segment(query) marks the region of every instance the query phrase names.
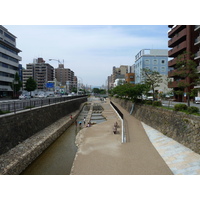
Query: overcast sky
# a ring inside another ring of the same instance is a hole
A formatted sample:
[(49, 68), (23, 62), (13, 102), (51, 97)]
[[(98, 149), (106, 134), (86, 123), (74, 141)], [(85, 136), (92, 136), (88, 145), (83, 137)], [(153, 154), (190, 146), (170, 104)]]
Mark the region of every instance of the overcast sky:
[(74, 71), (75, 75), (78, 76), (83, 83), (94, 86), (100, 86), (104, 84), (108, 76), (111, 75), (113, 66), (119, 67), (121, 65), (133, 65), (135, 60), (135, 55), (142, 49), (168, 49), (167, 45), (168, 41), (167, 34), (168, 29), (167, 25), (124, 25), (120, 26), (116, 25), (113, 26), (109, 25), (4, 25), (8, 30), (17, 37), (17, 48), (23, 51), (19, 54), (22, 58), (21, 64), (25, 68), (27, 63), (32, 63), (34, 58), (42, 57), (47, 62), (56, 68), (58, 65), (58, 61), (49, 61), (49, 59), (54, 59), (59, 60), (64, 63), (65, 68), (69, 68)]

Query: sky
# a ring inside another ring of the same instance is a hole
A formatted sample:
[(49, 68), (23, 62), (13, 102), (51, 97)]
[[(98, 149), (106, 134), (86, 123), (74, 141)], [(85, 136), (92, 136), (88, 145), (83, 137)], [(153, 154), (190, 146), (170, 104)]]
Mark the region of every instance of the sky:
[[(168, 25), (3, 25), (10, 32), (16, 36), (17, 47), (23, 52), (18, 53), (22, 58), (21, 65), (26, 68), (26, 64), (32, 63), (35, 58), (41, 57), (55, 68), (58, 66), (58, 59), (62, 64), (64, 60), (64, 64), (65, 68), (70, 68), (80, 80), (79, 81), (86, 85), (98, 86), (105, 85), (107, 77), (111, 75), (113, 66), (119, 67), (121, 65), (133, 65), (135, 60), (135, 55), (142, 49), (167, 49), (168, 37), (167, 38)], [(49, 61), (49, 59), (54, 59), (56, 60)]]

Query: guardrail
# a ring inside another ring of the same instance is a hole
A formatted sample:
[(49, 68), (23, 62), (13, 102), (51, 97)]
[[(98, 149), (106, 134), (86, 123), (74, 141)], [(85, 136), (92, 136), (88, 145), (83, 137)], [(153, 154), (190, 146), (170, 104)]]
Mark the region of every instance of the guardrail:
[(110, 103), (113, 108), (116, 112), (120, 118), (122, 123), (122, 129), (121, 127), (122, 133), (122, 143), (126, 143), (125, 126), (124, 128), (124, 118), (123, 114), (112, 102), (111, 100)]
[(2, 111), (2, 114), (11, 113), (15, 113), (18, 111), (24, 110), (27, 109), (31, 109), (37, 107), (42, 107), (48, 105), (59, 103), (66, 101), (68, 101), (79, 98), (85, 97), (88, 95), (80, 95), (78, 96), (60, 97), (53, 97), (49, 98), (35, 99), (11, 101), (3, 102), (5, 101), (0, 101), (0, 111)]

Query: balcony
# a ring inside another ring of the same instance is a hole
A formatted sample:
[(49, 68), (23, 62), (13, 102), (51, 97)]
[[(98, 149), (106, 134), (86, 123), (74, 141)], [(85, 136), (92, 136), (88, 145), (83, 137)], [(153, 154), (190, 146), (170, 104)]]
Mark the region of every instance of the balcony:
[(200, 30), (200, 25), (195, 25), (194, 31)]
[(200, 59), (200, 49), (195, 55), (194, 59), (196, 59), (194, 60)]
[(168, 42), (168, 47), (173, 47), (177, 45), (183, 37), (186, 37), (186, 28), (184, 29), (178, 33), (174, 35), (175, 36), (171, 38)]
[(168, 67), (173, 67), (175, 64), (176, 66), (177, 58), (175, 58), (169, 61), (168, 62)]
[(194, 46), (195, 45), (199, 45), (200, 43), (200, 36), (198, 36), (195, 40)]
[(177, 55), (182, 51), (186, 49), (186, 41), (183, 42), (176, 46), (172, 49), (168, 51), (168, 56), (171, 57), (176, 57), (176, 55)]
[(168, 85), (169, 88), (179, 88), (180, 86), (178, 85), (182, 84), (186, 84), (188, 82), (185, 80), (179, 80), (177, 81), (169, 82)]
[(168, 37), (171, 38), (177, 33), (181, 31), (182, 29), (186, 27), (187, 26), (180, 25), (176, 25), (175, 27), (171, 29), (168, 33)]

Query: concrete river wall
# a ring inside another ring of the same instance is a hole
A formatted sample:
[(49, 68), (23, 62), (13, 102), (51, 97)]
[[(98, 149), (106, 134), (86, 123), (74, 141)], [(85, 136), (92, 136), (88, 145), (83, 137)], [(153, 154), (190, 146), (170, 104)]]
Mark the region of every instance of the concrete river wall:
[[(84, 104), (87, 100), (87, 97), (84, 97), (77, 99), (59, 103), (52, 105), (25, 111), (10, 115), (5, 116), (1, 116), (0, 121), (1, 126), (0, 133), (0, 150), (2, 155), (0, 157), (0, 174), (19, 174), (39, 155), (54, 141), (74, 122), (76, 118), (79, 114)], [(73, 117), (71, 120), (70, 118), (71, 113)]]

